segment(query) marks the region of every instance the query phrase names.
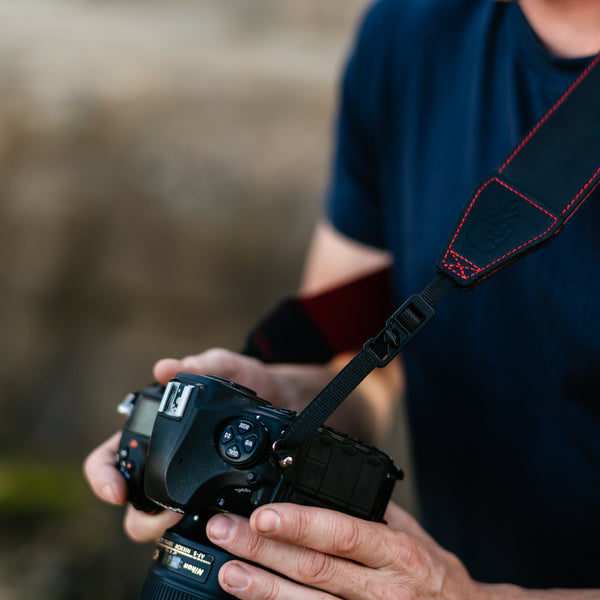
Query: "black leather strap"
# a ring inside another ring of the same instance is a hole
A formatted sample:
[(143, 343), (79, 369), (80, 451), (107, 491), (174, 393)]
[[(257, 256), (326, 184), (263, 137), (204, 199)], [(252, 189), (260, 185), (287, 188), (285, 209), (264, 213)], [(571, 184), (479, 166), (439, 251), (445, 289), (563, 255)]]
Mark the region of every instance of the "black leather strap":
[(434, 307), (452, 288), (471, 289), (501, 269), (552, 239), (600, 181), (600, 54), (512, 153), (479, 187), (464, 208), (454, 231), (436, 263), (438, 276), (422, 293), (411, 297), (387, 322), (380, 334), (366, 343), (361, 351), (316, 397), (291, 425), (277, 444), (279, 454), (303, 444), (372, 370), (387, 365), (434, 315)]
[(503, 163), (480, 185), (464, 208), (451, 235), (436, 264), (437, 269), (452, 279), (458, 288), (467, 289), (474, 287), (499, 270), (551, 240), (600, 182), (600, 59), (599, 55)]

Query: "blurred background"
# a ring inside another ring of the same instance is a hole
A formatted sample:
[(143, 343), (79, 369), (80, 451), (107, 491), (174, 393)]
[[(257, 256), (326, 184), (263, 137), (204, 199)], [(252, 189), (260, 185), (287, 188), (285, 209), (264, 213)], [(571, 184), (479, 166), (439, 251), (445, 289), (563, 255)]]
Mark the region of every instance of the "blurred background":
[(80, 472), (84, 455), (124, 423), (114, 408), (127, 392), (150, 382), (153, 361), (163, 356), (181, 356), (217, 345), (238, 349), (247, 329), (280, 297), (295, 291), (304, 253), (326, 185), (338, 75), (364, 0), (0, 0), (0, 325), (0, 540), (0, 599), (5, 600), (134, 599), (151, 557), (151, 547), (129, 543), (121, 529), (122, 510), (104, 506), (91, 495)]

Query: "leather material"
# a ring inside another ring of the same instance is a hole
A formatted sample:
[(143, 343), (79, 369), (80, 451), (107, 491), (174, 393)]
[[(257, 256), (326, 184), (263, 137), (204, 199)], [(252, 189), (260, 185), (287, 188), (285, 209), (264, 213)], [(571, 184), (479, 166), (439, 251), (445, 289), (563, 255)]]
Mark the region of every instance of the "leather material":
[(458, 288), (467, 289), (475, 287), (492, 274), (552, 239), (600, 181), (600, 58), (599, 54), (580, 76), (498, 169), (491, 174), (477, 189), (461, 213), (454, 231), (439, 257), (436, 266), (438, 271), (450, 277)]

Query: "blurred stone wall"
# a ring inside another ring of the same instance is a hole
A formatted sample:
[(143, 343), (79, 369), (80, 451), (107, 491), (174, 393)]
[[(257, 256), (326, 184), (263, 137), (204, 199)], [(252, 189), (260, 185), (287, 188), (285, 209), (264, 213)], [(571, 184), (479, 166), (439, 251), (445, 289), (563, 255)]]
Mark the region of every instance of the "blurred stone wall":
[[(302, 255), (318, 209), (326, 178), (336, 77), (361, 1), (204, 0), (195, 2), (101, 2), (69, 0), (0, 1), (0, 220), (3, 260), (0, 265), (2, 333), (0, 371), (4, 401), (11, 418), (2, 420), (2, 444), (8, 449), (26, 433), (32, 452), (51, 442), (54, 451), (65, 454), (91, 441), (90, 423), (100, 433), (119, 424), (111, 408), (120, 393), (149, 379), (152, 361), (164, 355), (180, 355), (217, 344), (237, 348), (248, 325), (279, 296), (295, 289)], [(68, 425), (69, 438), (55, 432)]]
[(180, 356), (216, 345), (238, 348), (246, 330), (276, 299), (295, 290), (304, 251), (317, 214), (327, 176), (337, 78), (355, 24), (366, 0), (148, 0), (0, 0), (0, 325), (0, 534), (6, 545), (0, 551), (0, 596), (5, 600), (133, 599), (150, 552), (126, 542), (120, 528), (120, 511), (99, 505), (81, 482), (80, 463), (89, 449), (123, 424), (114, 407), (126, 392), (150, 381), (153, 361), (164, 356)]

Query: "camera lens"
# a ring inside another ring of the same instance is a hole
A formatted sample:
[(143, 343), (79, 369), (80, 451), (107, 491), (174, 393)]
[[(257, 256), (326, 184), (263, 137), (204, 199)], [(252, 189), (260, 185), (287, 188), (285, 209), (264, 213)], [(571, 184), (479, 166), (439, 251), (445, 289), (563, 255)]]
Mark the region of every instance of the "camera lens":
[(232, 600), (233, 597), (222, 590), (218, 582), (218, 571), (223, 564), (235, 557), (211, 544), (206, 537), (205, 532), (206, 519), (195, 517), (185, 517), (179, 524), (167, 531), (155, 546), (154, 562), (147, 575), (139, 595), (139, 600)]

